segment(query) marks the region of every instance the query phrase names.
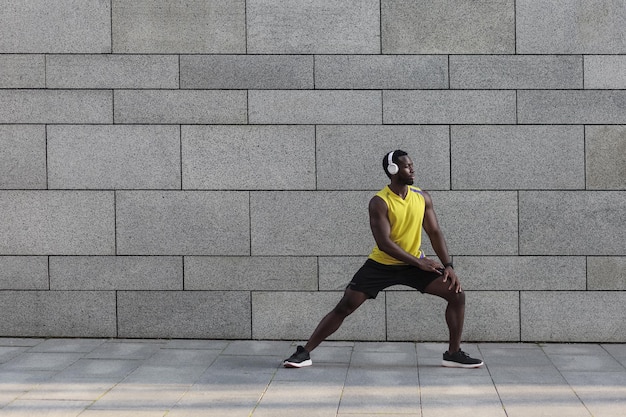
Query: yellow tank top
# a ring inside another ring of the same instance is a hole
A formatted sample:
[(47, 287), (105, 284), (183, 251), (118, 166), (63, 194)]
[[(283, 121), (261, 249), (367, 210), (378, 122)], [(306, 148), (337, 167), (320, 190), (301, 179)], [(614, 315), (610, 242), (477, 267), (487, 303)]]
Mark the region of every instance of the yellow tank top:
[[(391, 226), (391, 231), (390, 235), (391, 239), (407, 252), (419, 258), (424, 257), (421, 248), (421, 234), (425, 208), (425, 201), (420, 188), (410, 186), (405, 199), (402, 199), (387, 186), (375, 195), (385, 200), (388, 210), (388, 216)], [(394, 258), (379, 249), (376, 244), (369, 256), (370, 259), (385, 265), (403, 265), (405, 263)]]

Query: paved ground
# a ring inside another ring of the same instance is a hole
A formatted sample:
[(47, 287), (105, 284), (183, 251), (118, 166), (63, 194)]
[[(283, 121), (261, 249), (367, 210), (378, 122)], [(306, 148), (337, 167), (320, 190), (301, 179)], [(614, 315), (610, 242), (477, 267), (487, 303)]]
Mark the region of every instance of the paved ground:
[(232, 417), (236, 416), (271, 417), (349, 417), (524, 416), (571, 416), (626, 417), (626, 344), (465, 344), (464, 350), (485, 360), (486, 366), (480, 369), (452, 369), (439, 367), (445, 345), (433, 343), (401, 343), (325, 342), (312, 355), (314, 366), (302, 369), (285, 369), (280, 366), (281, 361), (293, 352), (295, 345), (289, 342), (249, 341), (69, 339), (30, 339), (0, 338), (0, 416), (158, 417)]

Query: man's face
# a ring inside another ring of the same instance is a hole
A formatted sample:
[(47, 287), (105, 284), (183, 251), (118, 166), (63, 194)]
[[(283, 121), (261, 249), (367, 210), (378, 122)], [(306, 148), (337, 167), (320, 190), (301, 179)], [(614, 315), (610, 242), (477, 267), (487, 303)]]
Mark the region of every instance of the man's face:
[(398, 158), (398, 163), (397, 163), (399, 170), (397, 174), (396, 174), (401, 183), (407, 185), (411, 185), (414, 183), (415, 175), (413, 167), (413, 161), (407, 156), (405, 155)]

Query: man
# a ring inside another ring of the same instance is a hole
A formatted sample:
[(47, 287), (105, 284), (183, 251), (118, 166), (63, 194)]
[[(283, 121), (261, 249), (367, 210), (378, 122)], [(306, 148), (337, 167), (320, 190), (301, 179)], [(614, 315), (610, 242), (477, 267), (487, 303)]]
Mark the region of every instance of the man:
[[(365, 300), (375, 298), (380, 291), (393, 285), (403, 284), (425, 293), (443, 297), (448, 303), (444, 316), (449, 330), (449, 346), (443, 357), (442, 365), (449, 367), (474, 368), (484, 365), (481, 360), (472, 358), (460, 349), (460, 345), (464, 319), (465, 297), (449, 256), (446, 243), (436, 217), (430, 195), (413, 185), (415, 178), (413, 164), (407, 153), (397, 149), (383, 157), (383, 168), (390, 179), (390, 184), (376, 194), (369, 202), (369, 213), (370, 225), (376, 244), (365, 263), (357, 272), (346, 288), (342, 298), (333, 310), (322, 319), (305, 345), (299, 346), (294, 354), (283, 362), (284, 367), (298, 368), (312, 365), (309, 353), (338, 329), (346, 317), (356, 310)], [(422, 226), (428, 235), (436, 255), (443, 263), (425, 257), (421, 249), (421, 234)]]

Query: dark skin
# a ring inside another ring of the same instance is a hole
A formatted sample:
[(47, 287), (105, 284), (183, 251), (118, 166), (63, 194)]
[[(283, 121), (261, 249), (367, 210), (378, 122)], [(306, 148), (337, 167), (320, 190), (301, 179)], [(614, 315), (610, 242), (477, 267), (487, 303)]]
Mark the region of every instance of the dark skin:
[[(436, 279), (425, 288), (424, 292), (444, 298), (448, 303), (445, 314), (445, 318), (449, 329), (449, 352), (459, 351), (464, 319), (465, 297), (459, 280), (453, 268), (449, 266), (445, 268), (441, 262), (427, 258), (419, 258), (405, 251), (390, 238), (391, 226), (387, 213), (387, 205), (381, 197), (375, 196), (370, 200), (369, 208), (370, 227), (378, 248), (396, 259), (424, 270), (441, 275), (441, 279)], [(316, 348), (319, 344), (338, 329), (345, 318), (357, 309), (368, 297), (365, 293), (347, 288), (337, 306), (322, 319), (304, 347), (309, 352)], [(450, 258), (442, 231), (439, 226), (430, 195), (424, 191), (425, 209), (423, 227), (427, 234), (438, 258), (446, 263), (450, 262)], [(412, 160), (407, 156), (400, 156), (397, 163), (399, 170), (397, 174), (390, 176), (389, 188), (401, 198), (405, 198), (409, 190), (408, 186), (414, 183), (414, 172)]]

